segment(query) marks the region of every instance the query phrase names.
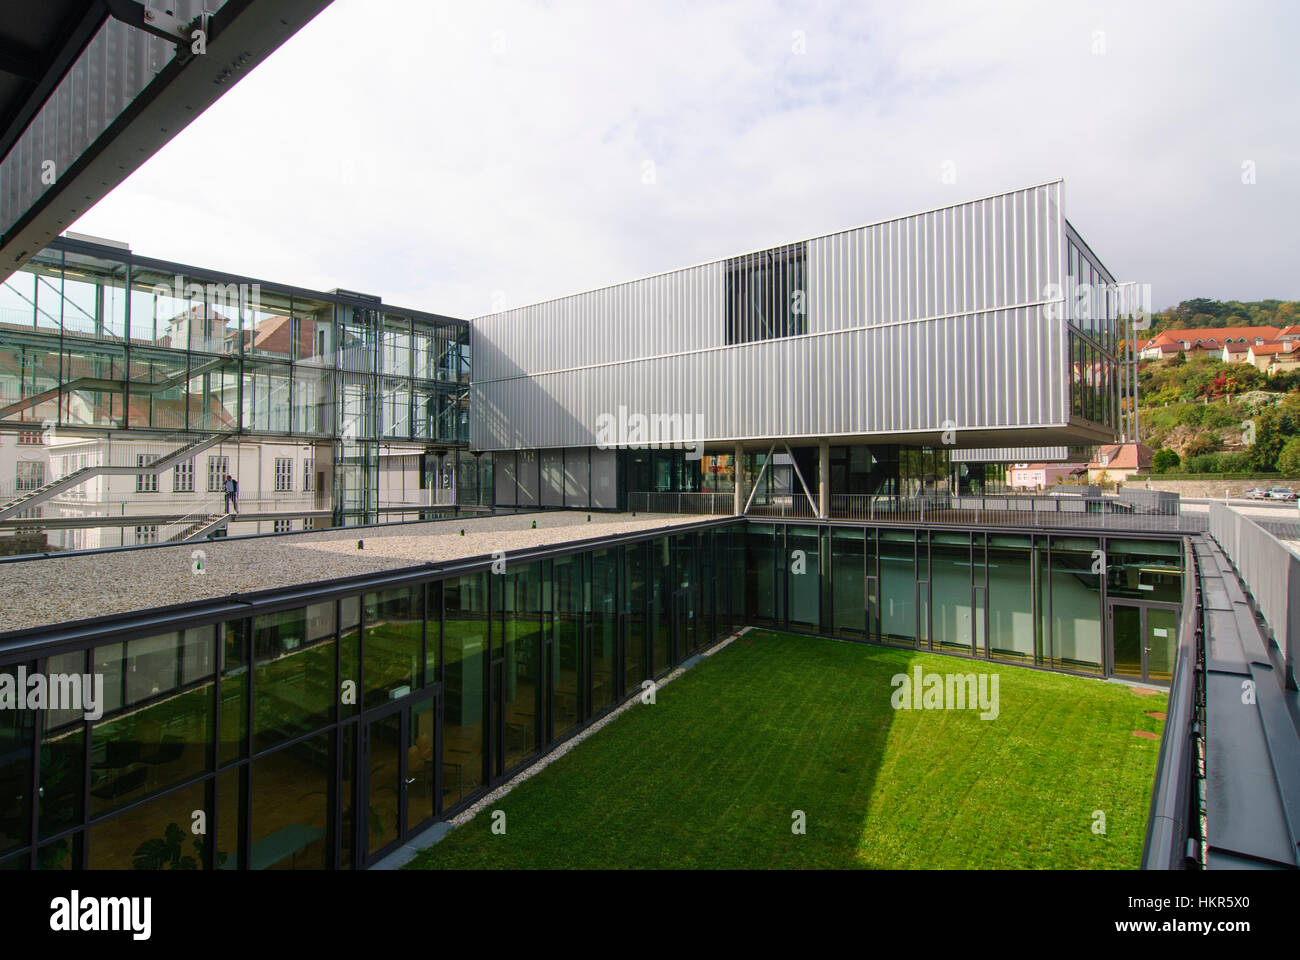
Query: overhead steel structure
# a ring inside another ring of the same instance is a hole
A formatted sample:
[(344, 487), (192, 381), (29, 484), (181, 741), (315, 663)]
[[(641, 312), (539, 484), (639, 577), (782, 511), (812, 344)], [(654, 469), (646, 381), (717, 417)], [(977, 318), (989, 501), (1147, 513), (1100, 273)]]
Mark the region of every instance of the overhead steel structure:
[(327, 0), (169, 0), (167, 10), (131, 0), (43, 0), (39, 3), (9, 4), (0, 13), (0, 221), (0, 278), (11, 274), (122, 181), (328, 4)]

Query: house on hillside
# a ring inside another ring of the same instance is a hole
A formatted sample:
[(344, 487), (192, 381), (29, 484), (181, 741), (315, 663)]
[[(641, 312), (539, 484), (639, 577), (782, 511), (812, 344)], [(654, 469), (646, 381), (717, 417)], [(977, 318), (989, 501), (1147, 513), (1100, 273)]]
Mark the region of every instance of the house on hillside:
[(1120, 444), (1104, 445), (1099, 447), (1093, 459), (1087, 464), (1088, 480), (1092, 483), (1125, 481), (1135, 473), (1149, 470), (1152, 464), (1153, 452), (1150, 448), (1142, 444), (1129, 442)]
[(1295, 369), (1300, 367), (1300, 345), (1297, 341), (1286, 341), (1248, 347), (1247, 356), (1249, 360), (1260, 371), (1270, 375)]
[(1148, 360), (1168, 359), (1182, 350), (1190, 357), (1198, 353), (1222, 355), (1227, 344), (1242, 344), (1248, 346), (1259, 346), (1278, 342), (1281, 331), (1274, 326), (1244, 326), (1239, 327), (1174, 329), (1162, 331), (1150, 339), (1137, 344), (1139, 359)]

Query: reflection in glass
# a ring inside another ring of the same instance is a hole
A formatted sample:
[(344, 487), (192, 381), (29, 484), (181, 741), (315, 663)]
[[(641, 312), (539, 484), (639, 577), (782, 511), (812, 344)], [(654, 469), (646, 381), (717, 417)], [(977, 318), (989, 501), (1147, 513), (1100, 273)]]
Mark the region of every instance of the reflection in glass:
[(321, 727), (333, 719), (335, 659), (335, 604), (330, 602), (254, 617), (255, 706), (254, 750), (264, 750), (300, 734)]
[(365, 595), (364, 677), (366, 689), (365, 705), (368, 709), (409, 693), (420, 685), (420, 671), (424, 661), (423, 633), (424, 629), (423, 585), (415, 587), (393, 589)]
[(327, 731), (254, 760), (252, 764), (252, 804), (250, 814), (250, 869), (326, 869), (329, 865), (329, 840), (328, 819), (330, 788), (334, 775), (334, 732)]
[(477, 573), (447, 580), (444, 585), (445, 611), (444, 662), (444, 725), (442, 766), (443, 808), (447, 809), (475, 791), (483, 783), (483, 732), (485, 653), (487, 638), (487, 573)]
[(503, 623), (505, 768), (510, 769), (536, 751), (538, 700), (541, 686), (539, 677), (542, 629), (541, 616), (541, 566), (539, 562), (511, 568), (504, 576)]

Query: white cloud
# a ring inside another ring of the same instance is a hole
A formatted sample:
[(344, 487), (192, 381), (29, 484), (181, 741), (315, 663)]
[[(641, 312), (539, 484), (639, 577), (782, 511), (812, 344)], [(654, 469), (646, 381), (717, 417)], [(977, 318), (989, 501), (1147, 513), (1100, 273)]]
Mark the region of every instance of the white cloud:
[[(487, 312), (495, 292), (517, 305), (1061, 176), (1066, 178), (1067, 215), (1117, 276), (1152, 282), (1158, 305), (1192, 296), (1300, 298), (1294, 265), (1300, 146), (1295, 107), (1300, 86), (1288, 47), (1300, 17), (1290, 6), (1257, 4), (827, 3), (507, 3), (458, 5), (382, 0), (338, 0), (77, 223), (75, 230), (127, 240), (141, 253), (317, 288), (338, 286), (381, 294), (387, 302), (465, 317)], [(1255, 186), (1240, 183), (1241, 162), (1259, 165)], [(945, 162), (955, 165), (956, 184), (940, 182)], [(654, 163), (654, 184), (643, 183), (646, 162)]]

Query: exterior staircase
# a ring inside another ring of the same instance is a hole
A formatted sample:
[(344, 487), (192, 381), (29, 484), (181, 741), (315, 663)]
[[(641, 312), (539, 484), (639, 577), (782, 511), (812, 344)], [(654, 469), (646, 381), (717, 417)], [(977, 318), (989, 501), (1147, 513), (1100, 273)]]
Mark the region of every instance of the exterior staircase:
[(127, 475), (155, 475), (227, 439), (225, 434), (204, 435), (186, 443), (145, 465), (101, 465), (84, 467), (65, 476), (49, 482), (34, 490), (24, 492), (0, 504), (0, 520), (7, 519), (56, 495), (98, 476)]
[(195, 518), (186, 524), (177, 532), (168, 538), (167, 543), (181, 543), (205, 539), (211, 533), (227, 525), (232, 514), (218, 512)]

